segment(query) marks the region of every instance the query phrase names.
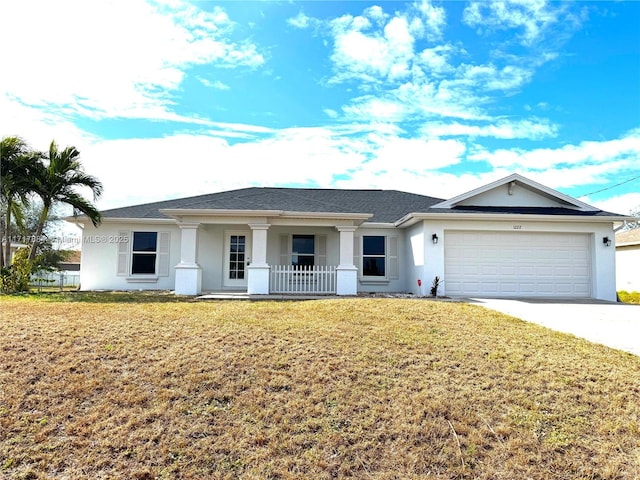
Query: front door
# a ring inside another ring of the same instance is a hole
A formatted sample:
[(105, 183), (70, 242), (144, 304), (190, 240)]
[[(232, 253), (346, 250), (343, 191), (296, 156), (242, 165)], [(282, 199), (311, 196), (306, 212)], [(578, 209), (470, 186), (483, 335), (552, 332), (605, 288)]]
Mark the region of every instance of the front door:
[(247, 289), (247, 267), (250, 263), (251, 249), (250, 232), (238, 231), (230, 231), (225, 234), (224, 286), (225, 288)]

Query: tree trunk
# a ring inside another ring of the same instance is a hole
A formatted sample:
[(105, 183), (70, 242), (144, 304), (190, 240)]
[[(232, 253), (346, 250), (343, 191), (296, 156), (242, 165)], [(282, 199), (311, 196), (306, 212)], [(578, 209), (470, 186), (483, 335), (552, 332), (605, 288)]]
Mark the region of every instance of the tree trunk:
[(34, 242), (33, 242), (29, 256), (29, 261), (33, 262), (35, 260), (37, 248), (39, 244), (39, 241), (43, 231), (46, 220), (48, 216), (49, 206), (44, 205), (39, 221), (37, 229), (35, 233)]
[(11, 262), (11, 243), (10, 239), (11, 227), (11, 218), (12, 200), (9, 198), (7, 201), (6, 224), (5, 227), (5, 251), (4, 256), (2, 259), (2, 266), (9, 267)]

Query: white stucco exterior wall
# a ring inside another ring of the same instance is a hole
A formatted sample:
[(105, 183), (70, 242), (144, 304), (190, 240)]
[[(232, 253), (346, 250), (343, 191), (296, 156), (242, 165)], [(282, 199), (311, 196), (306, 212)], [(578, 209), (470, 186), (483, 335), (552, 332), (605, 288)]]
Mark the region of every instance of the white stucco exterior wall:
[[(109, 222), (103, 224), (96, 228), (90, 225), (84, 227), (82, 237), (80, 278), (82, 290), (150, 290), (173, 290), (175, 285), (175, 265), (180, 259), (180, 229), (174, 224), (138, 224)], [(140, 282), (127, 275), (118, 275), (118, 261), (119, 237), (120, 232), (128, 232), (131, 238), (131, 231), (169, 232), (169, 270), (167, 276), (158, 276), (157, 280)]]
[(616, 285), (618, 290), (624, 290), (630, 292), (635, 291), (640, 292), (640, 245), (628, 245), (630, 246), (617, 247), (615, 252), (616, 260)]

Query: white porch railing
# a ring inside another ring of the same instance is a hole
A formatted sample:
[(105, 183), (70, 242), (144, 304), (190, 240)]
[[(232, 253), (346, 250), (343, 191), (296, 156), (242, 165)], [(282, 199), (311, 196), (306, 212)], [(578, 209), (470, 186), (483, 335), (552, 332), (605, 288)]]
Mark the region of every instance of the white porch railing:
[(336, 294), (336, 266), (306, 266), (284, 265), (272, 265), (270, 276), (270, 293), (289, 293)]

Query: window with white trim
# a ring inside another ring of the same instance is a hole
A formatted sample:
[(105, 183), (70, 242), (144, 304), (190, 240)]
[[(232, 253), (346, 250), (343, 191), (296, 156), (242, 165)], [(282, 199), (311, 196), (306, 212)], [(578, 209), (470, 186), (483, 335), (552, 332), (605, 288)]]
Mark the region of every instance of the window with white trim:
[(157, 232), (133, 232), (132, 260), (131, 275), (141, 274), (154, 275), (157, 270), (156, 264), (157, 256)]
[(315, 262), (315, 235), (292, 235), (292, 253), (291, 257), (292, 261), (292, 265), (299, 266), (314, 266)]
[(120, 231), (118, 237), (118, 252), (117, 275), (129, 277), (130, 281), (141, 278), (145, 279), (153, 277), (168, 276), (170, 268), (169, 253), (170, 232), (140, 231)]
[(365, 235), (361, 236), (354, 236), (354, 263), (359, 269), (359, 275), (362, 282), (370, 281), (375, 283), (397, 279), (399, 279), (398, 236), (370, 235)]
[(309, 266), (309, 267), (318, 266), (325, 266), (327, 257), (327, 236), (323, 234), (318, 234), (314, 235), (310, 234), (305, 235), (299, 234), (282, 234), (280, 237), (280, 252), (279, 259), (280, 265)]
[(372, 277), (386, 277), (386, 241), (386, 237), (382, 236), (362, 236), (362, 275)]

